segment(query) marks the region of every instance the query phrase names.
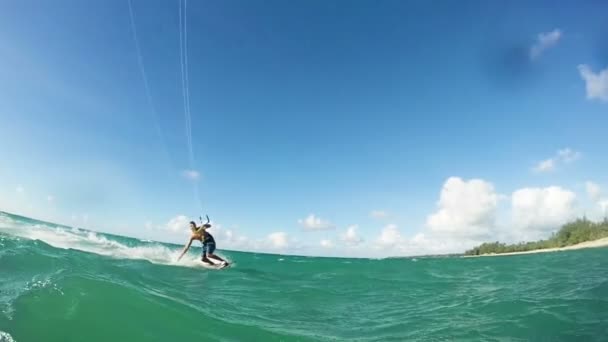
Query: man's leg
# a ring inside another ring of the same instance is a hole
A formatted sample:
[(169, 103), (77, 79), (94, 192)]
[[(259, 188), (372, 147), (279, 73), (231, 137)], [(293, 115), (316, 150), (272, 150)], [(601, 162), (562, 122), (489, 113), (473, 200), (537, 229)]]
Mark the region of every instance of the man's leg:
[(209, 260), (206, 256), (203, 256), (201, 260), (207, 264), (211, 266), (215, 266), (215, 264)]
[(227, 262), (227, 261), (218, 256), (214, 254), (210, 254), (212, 253), (208, 254), (208, 257), (212, 259), (218, 260), (219, 261), (228, 263)]
[(203, 248), (201, 261), (202, 261), (210, 265), (215, 266), (213, 262), (210, 261), (207, 257), (208, 252), (207, 247), (206, 245), (203, 245)]
[(214, 243), (208, 245), (208, 257), (219, 261), (224, 263), (228, 266), (228, 262), (220, 257), (214, 254), (215, 249), (215, 245)]

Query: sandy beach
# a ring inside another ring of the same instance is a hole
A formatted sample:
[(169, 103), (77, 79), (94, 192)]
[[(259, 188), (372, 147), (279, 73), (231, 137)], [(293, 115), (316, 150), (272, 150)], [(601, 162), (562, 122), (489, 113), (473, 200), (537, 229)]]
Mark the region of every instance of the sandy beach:
[(463, 257), (476, 257), (499, 256), (504, 256), (515, 255), (530, 254), (539, 253), (554, 252), (572, 250), (576, 250), (580, 249), (589, 248), (608, 247), (608, 237), (596, 240), (588, 241), (573, 245), (559, 248), (551, 248), (534, 250), (518, 252), (498, 253), (493, 253), (478, 255), (468, 255)]

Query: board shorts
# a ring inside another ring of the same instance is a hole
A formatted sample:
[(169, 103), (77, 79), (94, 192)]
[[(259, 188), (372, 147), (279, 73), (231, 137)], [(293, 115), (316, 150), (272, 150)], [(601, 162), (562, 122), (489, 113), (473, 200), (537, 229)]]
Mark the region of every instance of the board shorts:
[(204, 257), (208, 254), (213, 254), (216, 248), (214, 240), (209, 242), (203, 243), (202, 252), (202, 257)]

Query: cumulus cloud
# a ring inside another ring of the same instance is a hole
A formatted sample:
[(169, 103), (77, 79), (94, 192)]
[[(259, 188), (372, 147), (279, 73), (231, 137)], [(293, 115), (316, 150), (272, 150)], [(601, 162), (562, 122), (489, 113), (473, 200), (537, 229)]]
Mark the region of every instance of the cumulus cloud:
[(228, 248), (233, 248), (243, 250), (256, 250), (260, 248), (260, 243), (253, 240), (244, 235), (238, 233), (232, 229), (225, 229), (220, 225), (214, 225), (210, 230), (218, 242), (227, 247)]
[[(460, 253), (482, 243), (483, 239), (476, 239), (463, 236), (448, 235), (440, 233), (436, 233), (429, 230), (420, 231), (409, 238), (402, 234), (397, 226), (393, 224), (389, 224), (382, 228), (373, 242), (372, 248), (365, 249), (362, 254), (357, 252), (356, 256), (378, 257), (407, 256), (437, 255), (455, 253)], [(342, 252), (347, 253), (348, 249)]]
[(427, 226), (431, 231), (438, 233), (462, 236), (478, 236), (487, 234), (494, 225), (496, 210), (500, 197), (495, 191), (492, 184), (480, 179), (474, 179), (465, 181), (457, 177), (451, 177), (444, 183), (438, 204), (438, 210), (427, 218)]
[(543, 33), (538, 34), (535, 43), (531, 46), (530, 51), (530, 59), (535, 60), (539, 59), (544, 52), (549, 49), (555, 46), (559, 41), (563, 33), (558, 29), (554, 30), (549, 32)]
[[(555, 186), (543, 188), (526, 188), (515, 190), (510, 197), (510, 221), (507, 211), (506, 222), (497, 222), (498, 206), (506, 196), (498, 194), (491, 183), (480, 179), (467, 180), (456, 177), (450, 177), (444, 183), (440, 192), (436, 210), (427, 217), (426, 225), (422, 230), (405, 235), (396, 224), (389, 224), (379, 229), (364, 232), (366, 236), (370, 236), (369, 247), (361, 251), (359, 247), (364, 240), (360, 234), (360, 227), (356, 225), (348, 226), (336, 236), (315, 240), (311, 240), (309, 244), (302, 244), (284, 232), (280, 231), (262, 235), (253, 240), (230, 229), (225, 229), (218, 225), (213, 225), (212, 232), (221, 248), (253, 251), (324, 255), (334, 255), (364, 257), (410, 256), (436, 254), (459, 253), (487, 241), (502, 241), (508, 243), (546, 238), (550, 233), (582, 212), (577, 209), (576, 195), (571, 191)], [(599, 194), (599, 186), (592, 182), (586, 182), (588, 196), (599, 199), (594, 203), (595, 215), (599, 215), (598, 204), (608, 211), (608, 200), (602, 201)], [(188, 219), (181, 214), (170, 221), (164, 231), (182, 232), (187, 231)], [(299, 223), (315, 227), (324, 226), (327, 222), (311, 214)], [(564, 149), (555, 154), (564, 160), (573, 160), (578, 158), (575, 151)]]
[(170, 220), (167, 224), (166, 227), (167, 230), (174, 233), (178, 233), (187, 232), (190, 220), (186, 216), (182, 215), (178, 215)]
[(569, 163), (573, 162), (577, 160), (581, 157), (581, 153), (577, 151), (575, 151), (569, 148), (566, 148), (558, 150), (557, 155), (558, 159), (563, 162), (565, 163)]
[(283, 232), (276, 232), (269, 234), (267, 237), (268, 242), (269, 242), (271, 247), (277, 249), (284, 249), (288, 247), (289, 246), (287, 233)]
[(539, 162), (537, 165), (534, 169), (534, 171), (539, 172), (539, 173), (551, 171), (555, 169), (555, 161), (552, 159), (549, 159)]
[(306, 230), (313, 231), (330, 229), (334, 228), (332, 224), (330, 222), (320, 219), (322, 218), (317, 217), (316, 218), (314, 214), (310, 214), (307, 218), (298, 220), (298, 223)]
[(561, 225), (574, 218), (576, 214), (576, 195), (572, 192), (556, 186), (542, 188), (526, 188), (520, 189), (514, 192), (511, 197), (513, 223), (517, 229), (532, 232), (540, 232), (553, 230), (559, 228)]
[(388, 217), (388, 213), (386, 211), (380, 210), (374, 210), (370, 213), (370, 217), (377, 219), (380, 219)]
[[(258, 238), (251, 238), (236, 231), (234, 227), (228, 228), (221, 225), (222, 224), (212, 222), (212, 227), (208, 230), (212, 234), (220, 249), (248, 251), (271, 252), (292, 252), (301, 248), (298, 244), (297, 239), (290, 238), (286, 232), (273, 232), (267, 235), (258, 235)], [(177, 215), (169, 220), (166, 224), (161, 225), (157, 225), (150, 221), (144, 223), (148, 236), (156, 238), (160, 241), (168, 239), (174, 241), (180, 241), (188, 235), (190, 219), (184, 215)]]
[(358, 225), (352, 225), (348, 227), (347, 226), (346, 232), (341, 236), (341, 240), (347, 244), (352, 246), (360, 244), (363, 240), (362, 239), (358, 234), (357, 232), (358, 228)]
[(377, 240), (378, 245), (381, 247), (393, 247), (403, 242), (403, 238), (396, 224), (389, 224), (383, 228)]
[(558, 164), (571, 163), (581, 158), (581, 153), (573, 150), (569, 148), (565, 148), (557, 151), (554, 157), (544, 160), (540, 161), (533, 169), (534, 172), (541, 173), (547, 172), (555, 170)]
[(435, 234), (431, 232), (419, 232), (400, 246), (399, 251), (405, 255), (437, 255), (455, 253), (460, 253), (482, 243), (483, 241), (464, 237), (458, 237)]
[(496, 194), (492, 185), (482, 180), (464, 181), (458, 178), (453, 177), (446, 181), (441, 192), (438, 210), (427, 218), (427, 229), (419, 232), (409, 239), (401, 235), (395, 226), (389, 225), (382, 230), (378, 239), (378, 245), (387, 247), (385, 250), (403, 255), (459, 253), (487, 241), (517, 242), (534, 240), (547, 237), (550, 232), (559, 228), (565, 223), (575, 218), (578, 212), (575, 193), (556, 186), (541, 188), (524, 188), (514, 191), (511, 195), (511, 224), (496, 222), (497, 206), (504, 196)]
[[(212, 227), (208, 230), (213, 236), (221, 249), (229, 249), (249, 251), (269, 251), (273, 249), (271, 243), (266, 236), (258, 239), (251, 239), (244, 235), (240, 234), (233, 229), (224, 227), (220, 224), (212, 222)], [(161, 241), (169, 240), (173, 242), (177, 242), (182, 243), (189, 233), (189, 225), (190, 219), (184, 215), (178, 215), (163, 224), (157, 224), (151, 221), (145, 221), (144, 226), (146, 230), (146, 238), (152, 238)]]
[(602, 192), (601, 187), (597, 184), (588, 180), (585, 185), (586, 192), (589, 198), (593, 203), (593, 208), (590, 210), (585, 212), (591, 220), (600, 220), (605, 218), (608, 213), (608, 199), (604, 198)]
[(198, 171), (194, 170), (185, 170), (182, 172), (182, 176), (190, 180), (195, 181), (199, 180), (200, 176), (200, 174)]
[(592, 201), (597, 201), (600, 199), (601, 195), (601, 190), (599, 185), (590, 181), (585, 182), (586, 190), (586, 191), (589, 197)]
[(320, 241), (320, 245), (325, 248), (333, 248), (334, 245), (332, 241), (328, 239), (324, 239)]
[(599, 201), (599, 203), (598, 203), (604, 215), (605, 218), (608, 213), (608, 200), (601, 200), (603, 201)]
[(581, 78), (585, 81), (586, 87), (586, 98), (590, 100), (596, 99), (600, 101), (608, 102), (608, 68), (602, 70), (595, 74), (592, 69), (587, 65), (582, 64), (578, 66), (578, 68)]

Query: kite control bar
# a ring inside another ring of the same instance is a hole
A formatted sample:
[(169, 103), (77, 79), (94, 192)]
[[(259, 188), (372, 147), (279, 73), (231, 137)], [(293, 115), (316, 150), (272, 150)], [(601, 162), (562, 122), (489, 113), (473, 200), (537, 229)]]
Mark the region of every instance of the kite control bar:
[[(207, 214), (206, 217), (207, 221), (206, 224), (209, 224), (210, 220)], [(199, 216), (199, 219), (202, 225), (202, 218), (203, 217)]]

